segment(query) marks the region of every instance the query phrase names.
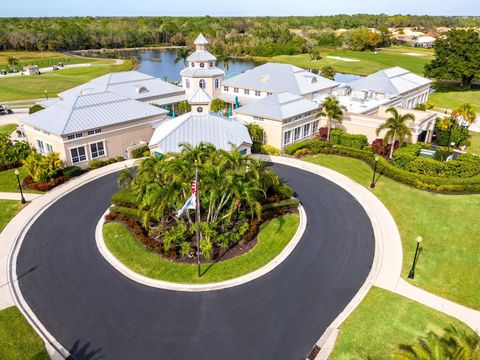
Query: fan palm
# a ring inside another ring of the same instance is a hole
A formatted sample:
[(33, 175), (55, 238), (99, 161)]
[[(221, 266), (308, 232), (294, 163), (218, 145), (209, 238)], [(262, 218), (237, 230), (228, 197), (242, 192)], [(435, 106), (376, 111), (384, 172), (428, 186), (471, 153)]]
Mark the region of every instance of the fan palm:
[(327, 134), (327, 141), (331, 140), (330, 139), (330, 135), (332, 124), (332, 122), (337, 122), (335, 123), (342, 124), (344, 113), (348, 110), (343, 106), (342, 106), (337, 98), (333, 96), (328, 96), (323, 101), (320, 106), (320, 111), (317, 113), (316, 118), (327, 117), (327, 125), (328, 129)]
[(391, 146), (389, 156), (390, 160), (392, 158), (394, 149), (395, 141), (398, 140), (400, 145), (402, 144), (406, 136), (411, 136), (411, 132), (406, 123), (407, 120), (415, 121), (415, 117), (412, 113), (400, 114), (396, 107), (390, 107), (385, 111), (393, 115), (387, 119), (384, 124), (379, 126), (376, 131), (377, 137), (382, 130), (387, 130), (385, 136), (385, 141), (391, 143)]
[(183, 61), (185, 67), (187, 67), (187, 59), (190, 53), (190, 51), (189, 49), (185, 47), (181, 47), (176, 50), (176, 57), (174, 61), (175, 65), (176, 64), (181, 61)]

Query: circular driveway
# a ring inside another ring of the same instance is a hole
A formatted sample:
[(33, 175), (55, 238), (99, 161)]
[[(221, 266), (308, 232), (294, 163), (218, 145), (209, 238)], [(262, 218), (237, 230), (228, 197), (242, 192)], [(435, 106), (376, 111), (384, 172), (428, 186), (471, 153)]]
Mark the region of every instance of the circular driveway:
[(304, 235), (291, 255), (275, 269), (262, 277), (240, 286), (216, 291), (191, 293), (170, 291), (144, 286), (126, 278), (108, 264), (98, 251), (95, 241), (95, 226), (108, 206), (111, 195), (117, 191), (115, 174), (108, 175), (87, 184), (61, 198), (46, 210), (31, 227), (25, 237), (17, 258), (17, 276), (22, 294), (32, 311), (50, 333), (77, 359), (230, 359), (259, 359), (294, 360), (305, 359), (320, 336), (354, 296), (368, 276), (374, 256), (374, 237), (370, 220), (360, 204), (346, 191), (318, 175), (291, 167), (277, 164), (272, 167), (282, 179), (294, 187), (307, 215), (307, 225)]

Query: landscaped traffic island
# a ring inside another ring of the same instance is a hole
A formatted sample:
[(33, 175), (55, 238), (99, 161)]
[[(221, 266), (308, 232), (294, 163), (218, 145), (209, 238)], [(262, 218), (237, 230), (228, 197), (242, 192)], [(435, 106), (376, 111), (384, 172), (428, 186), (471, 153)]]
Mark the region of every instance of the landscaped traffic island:
[[(294, 191), (280, 180), (272, 170), (259, 161), (240, 154), (235, 148), (230, 152), (218, 150), (208, 144), (196, 147), (184, 146), (181, 153), (168, 155), (161, 158), (151, 157), (143, 161), (134, 176), (128, 169), (119, 176), (120, 191), (112, 197), (112, 204), (103, 229), (104, 242), (111, 254), (133, 271), (147, 277), (171, 282), (188, 283), (205, 283), (218, 282), (235, 278), (259, 269), (277, 257), (294, 236), (299, 225), (298, 200), (293, 198)], [(201, 271), (198, 277), (198, 249), (200, 253)]]

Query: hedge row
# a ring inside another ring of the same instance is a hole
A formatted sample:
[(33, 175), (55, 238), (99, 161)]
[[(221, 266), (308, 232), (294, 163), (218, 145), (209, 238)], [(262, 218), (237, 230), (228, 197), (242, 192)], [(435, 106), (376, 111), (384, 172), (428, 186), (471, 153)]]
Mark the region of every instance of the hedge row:
[(150, 150), (147, 144), (144, 146), (140, 147), (133, 150), (132, 151), (131, 153), (133, 158), (141, 158), (145, 156), (150, 156)]
[(88, 167), (91, 169), (95, 169), (108, 165), (118, 162), (124, 161), (126, 159), (125, 158), (121, 156), (117, 156), (117, 157), (106, 159), (108, 160), (92, 160), (88, 163)]
[(330, 142), (333, 144), (345, 146), (350, 148), (359, 149), (363, 149), (369, 145), (368, 139), (365, 135), (357, 134), (349, 134), (340, 129), (332, 129), (330, 135)]
[[(454, 177), (437, 177), (414, 173), (399, 168), (391, 164), (388, 160), (383, 157), (379, 157), (377, 170), (385, 176), (405, 184), (413, 186), (420, 189), (441, 192), (480, 192), (480, 175), (468, 178)], [(317, 154), (318, 153), (343, 155), (362, 160), (366, 162), (373, 167), (375, 162), (375, 158), (376, 154), (367, 150), (354, 149), (339, 145), (335, 145), (317, 140), (310, 140), (294, 144), (284, 149), (285, 153), (290, 155), (295, 154), (296, 156)]]

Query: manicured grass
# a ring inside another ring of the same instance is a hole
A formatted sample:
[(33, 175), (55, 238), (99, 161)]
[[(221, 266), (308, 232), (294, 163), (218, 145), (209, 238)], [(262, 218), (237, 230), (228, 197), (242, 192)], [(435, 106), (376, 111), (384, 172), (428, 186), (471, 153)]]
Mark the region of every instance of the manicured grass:
[(0, 311), (0, 359), (11, 360), (24, 360), (28, 359), (35, 360), (48, 360), (49, 357), (40, 338), (30, 326), (16, 306), (13, 306)]
[(436, 91), (429, 95), (429, 102), (435, 105), (435, 107), (442, 110), (446, 109), (455, 109), (465, 103), (469, 103), (478, 114), (480, 114), (480, 85), (472, 86), (471, 90), (464, 90), (459, 88), (458, 84), (446, 82), (436, 82), (433, 86)]
[(9, 135), (16, 130), (16, 129), (18, 125), (16, 124), (5, 124), (0, 126), (0, 135), (6, 134)]
[(89, 81), (95, 78), (106, 74), (112, 72), (124, 71), (131, 70), (132, 65), (130, 61), (125, 61), (120, 65), (113, 64), (111, 60), (102, 60), (102, 63), (98, 62), (90, 67), (68, 69), (45, 73), (38, 76), (28, 76), (8, 77), (0, 78), (0, 101), (8, 101), (29, 99), (42, 98), (46, 95), (43, 91), (47, 90), (49, 95), (52, 97), (61, 92)]
[(450, 325), (454, 326), (458, 329), (462, 329), (473, 335), (473, 331), (469, 327), (457, 320), (414, 301), (379, 288), (373, 287), (362, 302), (342, 325), (333, 351), (329, 360), (384, 359), (391, 359), (392, 354), (402, 345), (410, 345), (420, 336), (424, 336), (432, 330), (438, 334), (443, 334), (443, 329)]
[[(423, 235), (422, 251), (417, 265), (413, 284), (433, 293), (475, 309), (480, 309), (480, 243), (479, 239), (480, 225), (478, 218), (480, 206), (480, 194), (456, 195), (437, 194), (416, 189), (384, 177), (380, 177), (373, 192), (385, 205), (394, 217), (402, 237), (403, 253), (403, 264), (402, 275), (406, 279), (414, 256), (416, 235)], [(347, 176), (368, 188), (372, 175), (372, 169), (365, 163), (356, 159), (331, 155), (320, 154), (304, 160), (330, 168)]]
[(471, 144), (467, 149), (468, 152), (475, 154), (480, 155), (480, 133), (476, 132), (470, 132), (471, 137), (470, 138)]
[(205, 283), (216, 282), (235, 278), (253, 271), (263, 266), (276, 257), (293, 237), (299, 225), (299, 216), (295, 214), (290, 214), (272, 220), (262, 226), (259, 235), (259, 241), (255, 247), (247, 253), (238, 257), (216, 263), (211, 266), (206, 264), (202, 266), (203, 275), (198, 279), (196, 265), (175, 263), (164, 259), (157, 255), (144, 249), (124, 225), (114, 222), (105, 224), (103, 230), (105, 243), (114, 256), (135, 272), (151, 278), (180, 283)]
[[(285, 55), (270, 57), (261, 57), (255, 58), (261, 61), (269, 61), (293, 64), (300, 67), (311, 69), (320, 69), (325, 66), (331, 66), (338, 72), (362, 75), (367, 75), (382, 69), (395, 66), (399, 66), (418, 74), (423, 74), (424, 65), (432, 59), (433, 55), (433, 50), (402, 47), (393, 47), (378, 50), (376, 56), (374, 52), (356, 52), (347, 50), (325, 49), (321, 50), (322, 59), (315, 61), (311, 61), (308, 54), (292, 55)], [(334, 59), (329, 59), (328, 56), (332, 56), (360, 60), (356, 62), (350, 62)], [(417, 53), (422, 56), (415, 56), (409, 55), (406, 53)]]
[(50, 67), (59, 63), (62, 62), (66, 65), (70, 64), (87, 63), (94, 63), (98, 61), (98, 59), (92, 58), (75, 57), (61, 53), (55, 52), (33, 52), (11, 51), (0, 51), (0, 69), (8, 70), (8, 58), (12, 56), (19, 59), (19, 63), (16, 70), (21, 71), (24, 66), (33, 64), (39, 66), (40, 68), (45, 67)]
[[(11, 170), (0, 171), (0, 192), (19, 192), (17, 179), (15, 175), (15, 169), (9, 169)], [(26, 170), (22, 167), (16, 169), (19, 170), (19, 174), (21, 182), (25, 176), (27, 176)], [(39, 192), (24, 189), (24, 192), (39, 193)]]
[(6, 200), (0, 199), (0, 232), (3, 230), (6, 225), (17, 213), (22, 207), (20, 201), (8, 200)]

